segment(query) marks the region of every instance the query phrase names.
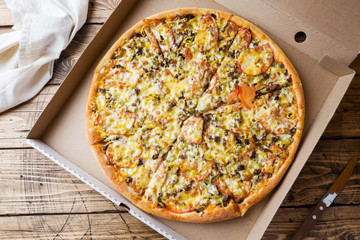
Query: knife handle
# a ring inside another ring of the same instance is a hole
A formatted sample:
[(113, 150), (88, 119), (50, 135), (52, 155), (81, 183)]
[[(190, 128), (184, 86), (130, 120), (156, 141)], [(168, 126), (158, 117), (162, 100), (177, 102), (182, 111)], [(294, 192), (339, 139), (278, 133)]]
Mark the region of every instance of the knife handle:
[(319, 220), (319, 219), (323, 212), (326, 208), (326, 204), (322, 201), (320, 201), (316, 206), (311, 213), (305, 220), (302, 225), (299, 229), (293, 236), (291, 239), (292, 240), (302, 240), (310, 231), (313, 227)]

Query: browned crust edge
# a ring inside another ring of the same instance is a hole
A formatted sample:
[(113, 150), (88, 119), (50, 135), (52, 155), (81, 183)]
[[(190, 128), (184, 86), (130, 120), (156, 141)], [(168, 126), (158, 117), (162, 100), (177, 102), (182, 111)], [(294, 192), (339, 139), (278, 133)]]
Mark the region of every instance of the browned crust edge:
[(237, 24), (239, 26), (250, 29), (253, 35), (255, 35), (260, 41), (265, 43), (269, 43), (274, 53), (274, 58), (279, 62), (283, 63), (288, 71), (292, 78), (293, 88), (297, 99), (298, 107), (298, 118), (297, 131), (293, 138), (293, 142), (288, 149), (289, 155), (285, 161), (276, 174), (273, 175), (272, 178), (265, 182), (264, 187), (257, 192), (247, 197), (243, 202), (238, 205), (241, 211), (242, 217), (248, 209), (250, 207), (255, 204), (261, 200), (266, 196), (276, 187), (283, 177), (293, 160), (301, 139), (304, 124), (305, 116), (305, 102), (303, 90), (301, 82), (299, 76), (297, 72), (290, 61), (283, 52), (272, 39), (269, 38), (266, 34), (253, 24), (242, 18), (237, 16), (233, 16), (230, 20)]
[(240, 216), (240, 212), (236, 203), (232, 199), (228, 206), (224, 207), (213, 205), (208, 206), (202, 214), (197, 213), (194, 211), (186, 213), (182, 213), (178, 214), (170, 211), (165, 208), (161, 209), (160, 208), (152, 207), (152, 205), (142, 201), (137, 203), (137, 206), (141, 209), (147, 212), (157, 216), (171, 220), (175, 220), (184, 222), (203, 223), (209, 223), (214, 222), (223, 221), (235, 218)]
[(101, 149), (101, 144), (97, 144), (100, 139), (99, 134), (93, 128), (95, 124), (89, 121), (91, 113), (90, 103), (92, 98), (96, 93), (97, 87), (100, 77), (99, 73), (106, 63), (111, 57), (115, 50), (119, 48), (127, 38), (147, 24), (144, 20), (140, 21), (124, 33), (113, 45), (101, 60), (95, 69), (87, 100), (86, 121), (86, 125), (89, 143), (98, 162), (106, 176), (111, 182), (115, 189), (141, 209), (154, 215), (168, 219), (189, 222), (205, 223), (212, 222), (221, 221), (234, 218), (240, 215), (238, 209), (239, 207), (242, 217), (249, 207), (257, 203), (272, 191), (280, 181), (293, 160), (301, 139), (305, 116), (305, 103), (302, 85), (297, 72), (289, 60), (278, 46), (266, 35), (257, 27), (251, 23), (237, 16), (219, 10), (200, 8), (181, 8), (158, 13), (145, 19), (160, 19), (173, 17), (177, 15), (192, 14), (202, 14), (206, 12), (210, 12), (215, 13), (234, 22), (239, 26), (249, 28), (254, 35), (258, 37), (261, 41), (268, 42), (274, 51), (274, 56), (276, 60), (283, 63), (291, 76), (294, 85), (294, 89), (298, 102), (299, 120), (293, 142), (289, 147), (289, 155), (279, 170), (278, 173), (265, 183), (265, 187), (261, 189), (255, 194), (250, 195), (245, 201), (237, 205), (232, 200), (226, 208), (222, 208), (218, 206), (211, 206), (201, 215), (195, 212), (177, 214), (164, 209), (155, 208), (144, 202), (140, 198), (133, 195), (129, 192), (124, 181), (120, 180), (121, 176), (115, 167), (108, 165), (103, 152)]
[(88, 93), (86, 108), (86, 112), (85, 116), (86, 120), (86, 129), (89, 146), (97, 143), (101, 140), (100, 135), (95, 129), (95, 124), (93, 119), (91, 119), (92, 109), (91, 105), (93, 101), (91, 100), (95, 97), (98, 87), (98, 86), (100, 75), (97, 73), (95, 73), (92, 79), (92, 80)]

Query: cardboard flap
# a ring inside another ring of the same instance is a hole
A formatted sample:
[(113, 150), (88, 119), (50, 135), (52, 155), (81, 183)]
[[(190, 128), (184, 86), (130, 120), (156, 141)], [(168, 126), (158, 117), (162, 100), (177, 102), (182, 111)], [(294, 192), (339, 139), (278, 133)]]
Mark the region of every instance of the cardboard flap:
[(360, 22), (360, 16), (359, 12), (360, 8), (360, 1), (354, 0), (341, 1), (337, 0), (316, 1), (310, 0), (295, 1), (287, 0), (262, 0), (268, 2), (277, 9), (286, 13), (291, 16), (295, 16), (304, 23), (309, 26), (311, 26), (318, 31), (330, 37), (345, 47), (360, 52), (360, 29), (358, 25)]
[(319, 63), (320, 66), (339, 77), (345, 76), (348, 75), (354, 75), (355, 73), (355, 71), (354, 70), (339, 62), (328, 56), (324, 56)]
[[(360, 2), (354, 1), (335, 14), (333, 10), (337, 7), (334, 1), (324, 3), (323, 1), (316, 2), (317, 8), (324, 8), (320, 15), (307, 9), (312, 7), (311, 3), (303, 4), (311, 1), (265, 0), (244, 0), (239, 3), (238, 1), (216, 0), (215, 1), (227, 7), (232, 11), (241, 17), (245, 18), (259, 27), (272, 38), (275, 36), (283, 40), (288, 44), (304, 53), (319, 62), (326, 54), (338, 61), (348, 65), (354, 60), (358, 53), (360, 48), (358, 38), (350, 37), (355, 33), (355, 36), (360, 35), (360, 30), (355, 28), (359, 21), (358, 14), (345, 13), (351, 6), (360, 5)], [(333, 19), (342, 19), (340, 13), (348, 17), (347, 22), (351, 23), (352, 28), (344, 27), (343, 22)], [(305, 32), (306, 38), (304, 42), (296, 42), (295, 35), (299, 32)], [(326, 24), (330, 24), (326, 28), (321, 26)], [(310, 2), (315, 5), (315, 0)], [(324, 11), (324, 16), (320, 16)], [(318, 18), (320, 19), (318, 24), (317, 24)], [(306, 19), (309, 21), (302, 21)]]

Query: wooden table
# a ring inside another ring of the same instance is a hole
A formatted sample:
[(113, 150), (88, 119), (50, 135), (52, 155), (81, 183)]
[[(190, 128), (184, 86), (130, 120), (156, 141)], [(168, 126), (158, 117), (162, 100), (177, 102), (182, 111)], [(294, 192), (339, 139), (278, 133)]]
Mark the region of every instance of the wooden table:
[[(25, 137), (45, 107), (83, 51), (118, 4), (116, 0), (97, 0), (90, 2), (87, 22), (55, 63), (54, 76), (39, 94), (29, 101), (0, 115), (0, 239), (93, 239), (133, 239), (137, 238), (156, 239), (164, 238), (149, 227), (127, 213), (126, 209), (114, 205), (94, 190), (30, 147), (25, 142)], [(285, 239), (297, 230), (312, 208), (331, 185), (355, 151), (360, 151), (360, 75), (357, 74), (331, 121), (297, 180), (288, 194), (264, 235), (263, 239)], [(324, 214), (307, 239), (360, 239), (360, 160), (355, 171), (344, 189), (332, 205)], [(13, 21), (10, 13), (5, 4), (0, 0), (0, 34), (10, 32)], [(351, 65), (360, 73), (360, 58)]]

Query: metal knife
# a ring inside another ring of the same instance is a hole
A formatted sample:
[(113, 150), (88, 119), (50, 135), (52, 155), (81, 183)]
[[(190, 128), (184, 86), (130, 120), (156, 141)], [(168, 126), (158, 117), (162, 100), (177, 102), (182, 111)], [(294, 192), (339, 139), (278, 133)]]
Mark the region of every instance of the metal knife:
[(311, 213), (303, 223), (302, 225), (291, 239), (292, 240), (301, 240), (305, 238), (305, 237), (316, 224), (318, 222), (320, 217), (325, 209), (330, 206), (336, 197), (342, 189), (354, 170), (358, 156), (358, 154), (356, 153), (339, 176), (331, 187), (323, 197), (321, 201), (319, 202)]

